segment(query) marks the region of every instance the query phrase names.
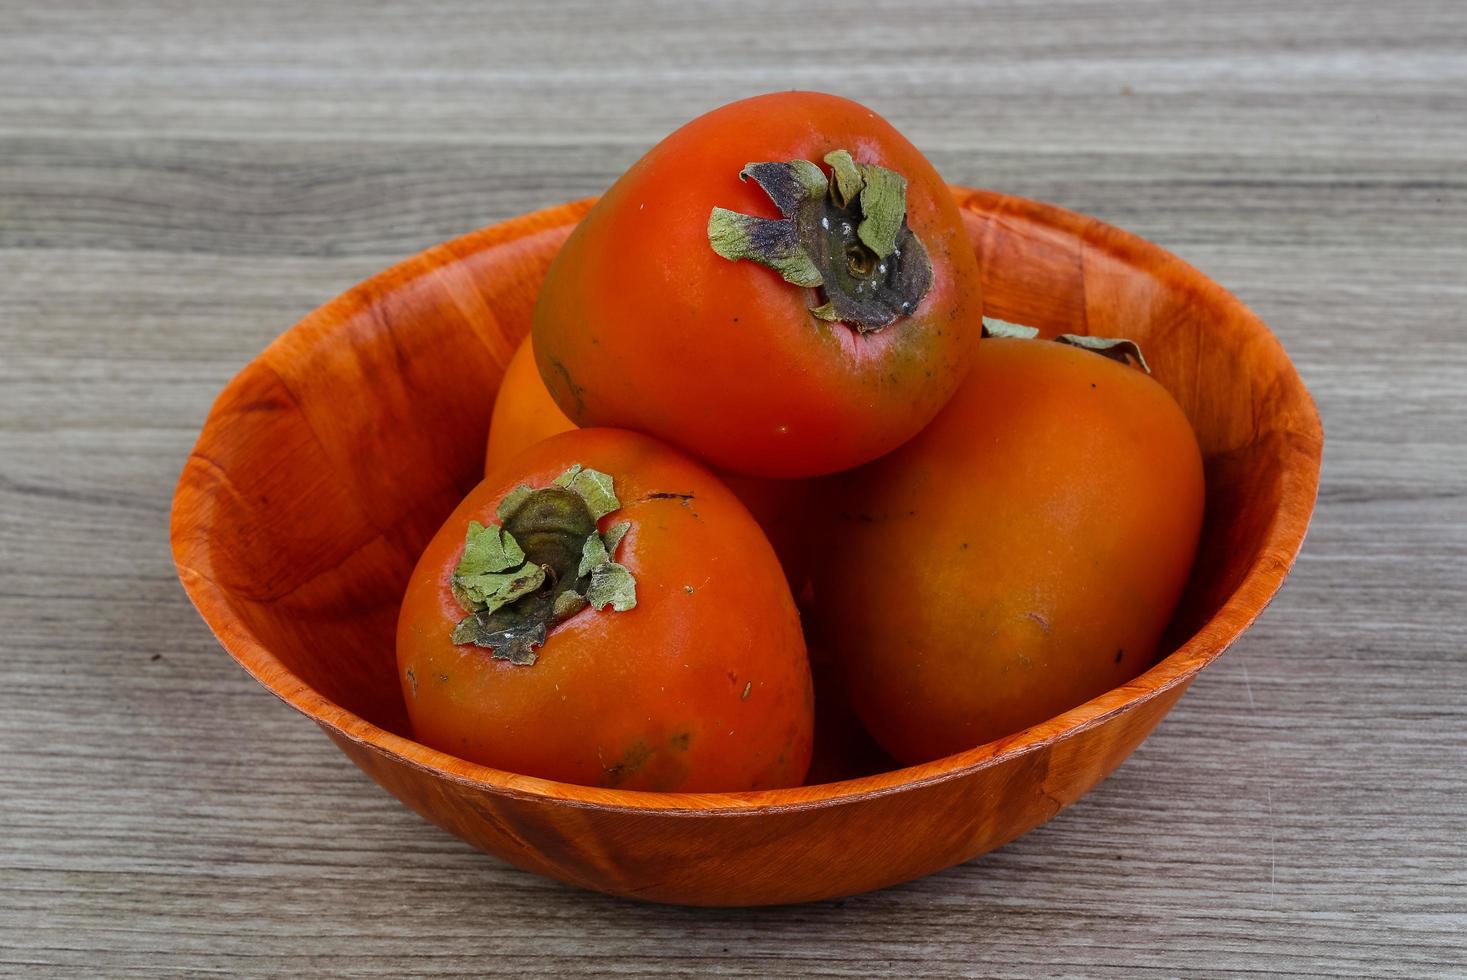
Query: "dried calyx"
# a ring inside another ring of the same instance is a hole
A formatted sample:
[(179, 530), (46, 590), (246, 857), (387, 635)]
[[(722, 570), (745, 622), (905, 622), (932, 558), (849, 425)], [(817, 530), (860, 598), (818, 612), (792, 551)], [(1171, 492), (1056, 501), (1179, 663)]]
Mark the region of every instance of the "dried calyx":
[(469, 523), (464, 550), (450, 580), (454, 596), (468, 615), (453, 629), (452, 642), (490, 648), (493, 657), (528, 666), (537, 660), (535, 649), (544, 643), (548, 630), (588, 605), (598, 610), (627, 611), (636, 605), (636, 582), (628, 569), (613, 559), (630, 523), (615, 523), (603, 534), (598, 532), (598, 520), (620, 507), (610, 475), (575, 464), (547, 487), (516, 486), (497, 507), (498, 524)]
[(753, 179), (768, 195), (784, 217), (768, 219), (714, 207), (708, 220), (708, 237), (714, 252), (731, 261), (746, 259), (771, 267), (790, 283), (820, 291), (810, 312), (821, 319), (844, 322), (862, 334), (878, 330), (913, 312), (932, 285), (932, 268), (926, 249), (907, 224), (906, 179), (900, 173), (872, 164), (856, 162), (847, 150), (829, 152), (823, 159), (832, 170), (829, 176), (811, 160), (748, 163), (739, 174), (741, 180)]
[[(1089, 350), (1124, 364), (1134, 364), (1147, 374), (1151, 372), (1138, 344), (1133, 340), (1122, 338), (1105, 338), (1074, 334), (1061, 334), (1053, 338), (1054, 342)], [(1040, 332), (1037, 328), (1015, 324), (988, 317), (982, 317), (983, 337), (999, 337), (1015, 339), (1036, 339)]]

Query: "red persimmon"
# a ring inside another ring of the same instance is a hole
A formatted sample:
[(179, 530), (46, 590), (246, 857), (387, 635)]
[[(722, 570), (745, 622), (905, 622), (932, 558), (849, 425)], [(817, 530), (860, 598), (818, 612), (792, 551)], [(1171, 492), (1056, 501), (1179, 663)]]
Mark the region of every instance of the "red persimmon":
[(696, 455), (721, 471), (757, 476), (798, 477), (831, 472), (863, 463), (902, 444), (929, 422), (962, 381), (975, 348), (981, 303), (979, 271), (953, 198), (927, 159), (881, 117), (855, 102), (815, 92), (786, 92), (735, 102), (695, 119), (660, 142), (613, 185), (575, 229), (547, 272), (534, 315), (534, 351), (546, 385), (565, 414), (578, 425), (615, 425), (653, 434)]
[(627, 431), (585, 428), (540, 442), (496, 468), (459, 506), (430, 543), (412, 575), (399, 620), (396, 656), (409, 716), (418, 740), (444, 751), (510, 772), (588, 785), (651, 790), (730, 791), (798, 785), (809, 767), (812, 738), (812, 687), (798, 615), (773, 551), (745, 508), (707, 469), (661, 442)]

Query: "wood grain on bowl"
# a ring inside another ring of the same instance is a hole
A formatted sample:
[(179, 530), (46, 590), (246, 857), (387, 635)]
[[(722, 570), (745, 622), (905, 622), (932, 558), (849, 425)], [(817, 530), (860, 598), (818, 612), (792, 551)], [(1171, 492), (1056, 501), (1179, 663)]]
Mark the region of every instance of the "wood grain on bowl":
[(314, 720), (359, 766), (410, 807), (461, 838), (522, 867), (589, 888), (657, 901), (717, 905), (785, 903), (849, 894), (902, 881), (969, 859), (1041, 824), (1103, 779), (1142, 741), (1196, 675), (1248, 626), (1277, 591), (1303, 540), (1317, 489), (1322, 434), (1312, 402), (1279, 343), (1241, 303), (1181, 260), (1125, 232), (1059, 208), (989, 192), (954, 189), (984, 272), (988, 313), (1044, 331), (1126, 335), (1140, 342), (1197, 431), (1207, 465), (1208, 499), (1201, 549), (1164, 658), (1131, 682), (1023, 732), (926, 765), (793, 789), (739, 794), (649, 794), (552, 783), (476, 766), (410, 740), (394, 671), (393, 637), (398, 601), (422, 546), (478, 477), (495, 386), (530, 321), (535, 292), (551, 257), (589, 202), (563, 205), (485, 229), (422, 253), (345, 293), (284, 334), (232, 381), (219, 398), (181, 477), (173, 506), (172, 541), (180, 576), (194, 603), (227, 650), (261, 683)]

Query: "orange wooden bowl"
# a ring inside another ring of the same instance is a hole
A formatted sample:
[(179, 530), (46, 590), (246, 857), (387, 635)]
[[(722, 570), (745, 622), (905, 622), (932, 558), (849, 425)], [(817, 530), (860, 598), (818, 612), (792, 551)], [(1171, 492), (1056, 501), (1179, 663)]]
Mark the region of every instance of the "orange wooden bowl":
[(234, 378), (214, 405), (181, 477), (172, 507), (171, 541), (181, 581), (203, 617), (230, 654), (265, 687), (317, 722), (355, 763), (416, 812), (472, 844), (523, 868), (588, 888), (655, 901), (708, 905), (794, 903), (861, 892), (931, 873), (995, 848), (1049, 819), (1118, 767), (1180, 697), (1196, 674), (1240, 636), (1278, 590), (1305, 536), (1317, 489), (1323, 435), (1313, 403), (1278, 341), (1238, 300), (1184, 262), (1135, 236), (1072, 212), (996, 193), (955, 189), (985, 276), (987, 313), (1054, 332), (1135, 337), (1196, 428), (1206, 461), (1207, 509), (1201, 549), (1164, 658), (1132, 681), (1031, 729), (929, 764), (794, 789), (727, 794), (643, 793), (561, 784), (474, 765), (412, 741), (395, 673), (394, 630), (400, 596), (421, 548), (480, 475), (489, 414), (502, 369), (529, 326), (535, 294), (550, 258), (591, 202), (562, 205), (489, 227), (424, 252), (349, 290), (290, 329)]

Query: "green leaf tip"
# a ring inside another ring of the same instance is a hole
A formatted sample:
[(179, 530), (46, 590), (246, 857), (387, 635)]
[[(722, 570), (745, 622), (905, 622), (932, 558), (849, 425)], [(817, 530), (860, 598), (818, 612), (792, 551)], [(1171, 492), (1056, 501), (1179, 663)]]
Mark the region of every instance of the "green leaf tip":
[(622, 521), (609, 528), (603, 536), (605, 548), (609, 556), (614, 557), (618, 546), (631, 526), (630, 522)]
[(585, 541), (581, 560), (579, 564), (577, 573), (578, 577), (586, 576), (596, 568), (610, 561), (608, 550), (602, 537), (598, 534), (591, 534)]
[(818, 307), (811, 308), (809, 312), (816, 318), (828, 321), (838, 321), (841, 319), (840, 315), (835, 309), (832, 303), (827, 302)]
[(560, 622), (568, 618), (587, 606), (587, 600), (583, 595), (573, 590), (568, 590), (556, 596), (552, 608), (554, 621)]
[(826, 194), (829, 189), (828, 179), (816, 164), (804, 159), (797, 159), (783, 163), (763, 162), (752, 162), (745, 165), (738, 176), (742, 182), (752, 178), (766, 192), (785, 218), (797, 218), (804, 202), (812, 197), (817, 198)]
[(893, 254), (906, 219), (906, 178), (894, 171), (871, 165), (862, 165), (862, 172), (865, 182), (860, 198), (864, 218), (857, 228), (858, 238), (880, 258), (884, 259)]
[(834, 202), (843, 209), (859, 197), (864, 182), (861, 171), (849, 152), (843, 149), (839, 149), (826, 154), (823, 159), (831, 167), (835, 182), (832, 195)]
[[(1143, 355), (1140, 347), (1135, 341), (1124, 338), (1110, 338), (1066, 333), (1053, 337), (1054, 342), (1091, 351), (1128, 366), (1134, 361), (1136, 366), (1150, 376), (1151, 370)], [(987, 337), (1031, 340), (1038, 338), (1040, 333), (1038, 328), (1016, 324), (985, 316), (982, 319), (982, 336)]]
[(593, 568), (585, 597), (591, 606), (598, 611), (610, 606), (616, 612), (628, 611), (636, 606), (636, 582), (629, 570), (618, 563), (608, 562)]
[(857, 162), (846, 149), (836, 149), (824, 155), (830, 176), (809, 160), (748, 163), (739, 173), (740, 180), (755, 180), (779, 210), (781, 219), (764, 218), (714, 206), (709, 214), (707, 234), (713, 252), (731, 261), (749, 260), (771, 268), (790, 284), (822, 291), (809, 310), (816, 319), (844, 322), (861, 333), (875, 331), (914, 313), (933, 283), (929, 253), (907, 224), (907, 180), (901, 173), (874, 164)]
[(1141, 370), (1150, 376), (1151, 370), (1137, 342), (1124, 338), (1106, 338), (1072, 334), (1063, 334), (1055, 337), (1055, 342), (1092, 351), (1129, 366), (1131, 358)]
[(554, 485), (573, 491), (584, 500), (593, 520), (598, 520), (602, 517), (620, 508), (621, 504), (615, 494), (613, 478), (605, 473), (575, 464), (554, 480)]
[(1038, 337), (1040, 332), (1037, 328), (1012, 323), (994, 318), (983, 316), (982, 321), (982, 331), (984, 337), (991, 337), (1017, 339), (1034, 339)]

